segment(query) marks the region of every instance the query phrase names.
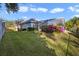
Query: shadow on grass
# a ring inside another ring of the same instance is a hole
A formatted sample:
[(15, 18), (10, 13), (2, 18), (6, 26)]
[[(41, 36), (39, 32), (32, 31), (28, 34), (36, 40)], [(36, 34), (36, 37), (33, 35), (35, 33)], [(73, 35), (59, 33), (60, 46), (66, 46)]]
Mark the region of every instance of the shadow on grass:
[(50, 33), (45, 33), (46, 36), (54, 41), (56, 40), (58, 40), (54, 37), (55, 36)]
[(69, 41), (72, 43), (73, 47), (74, 46), (78, 48), (79, 48), (79, 41), (78, 43), (79, 39), (79, 35), (78, 35), (74, 33), (68, 33), (71, 35), (77, 38), (77, 39)]
[(72, 32), (73, 33), (68, 33), (74, 36), (79, 39), (79, 34), (74, 33)]

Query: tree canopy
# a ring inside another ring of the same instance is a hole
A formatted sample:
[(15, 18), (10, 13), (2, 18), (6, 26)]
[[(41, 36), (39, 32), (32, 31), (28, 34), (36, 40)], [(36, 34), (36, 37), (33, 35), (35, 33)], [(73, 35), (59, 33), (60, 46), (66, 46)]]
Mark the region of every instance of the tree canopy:
[(5, 3), (5, 5), (7, 12), (13, 12), (13, 13), (18, 11), (19, 9), (18, 4), (16, 3)]
[(79, 26), (79, 18), (77, 17), (73, 17), (73, 18), (66, 22), (66, 26), (68, 30), (69, 29), (73, 27), (75, 24), (78, 28)]
[[(8, 13), (13, 12), (13, 13), (18, 11), (19, 9), (19, 7), (17, 3), (5, 3), (6, 10)], [(3, 3), (0, 3), (0, 9), (2, 7), (1, 4)]]

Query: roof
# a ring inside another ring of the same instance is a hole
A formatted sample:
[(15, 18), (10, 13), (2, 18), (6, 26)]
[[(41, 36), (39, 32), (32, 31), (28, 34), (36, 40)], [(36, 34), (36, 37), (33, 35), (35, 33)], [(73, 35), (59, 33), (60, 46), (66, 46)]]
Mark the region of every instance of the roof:
[(54, 19), (49, 19), (41, 21), (38, 21), (33, 18), (29, 19), (30, 20), (20, 22), (20, 25), (30, 23), (43, 23), (41, 24), (46, 23), (49, 21), (52, 21), (53, 20), (53, 22), (59, 24), (57, 23), (62, 23), (64, 22), (60, 20), (63, 20), (61, 18), (57, 19), (54, 18)]
[(21, 24), (33, 23), (35, 23), (40, 22), (32, 18), (24, 22), (20, 23)]
[(48, 19), (43, 22), (46, 22), (53, 20), (56, 20), (54, 19)]

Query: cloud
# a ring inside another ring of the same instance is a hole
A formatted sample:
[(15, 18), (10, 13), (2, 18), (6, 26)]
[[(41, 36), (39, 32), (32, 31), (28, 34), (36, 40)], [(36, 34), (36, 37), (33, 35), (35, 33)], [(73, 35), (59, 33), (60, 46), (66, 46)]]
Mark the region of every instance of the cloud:
[(37, 8), (37, 10), (43, 12), (47, 12), (49, 10), (46, 8)]
[(79, 14), (75, 15), (72, 17), (79, 17)]
[(79, 5), (74, 5), (76, 6), (69, 6), (68, 9), (73, 12), (79, 12)]
[(75, 10), (75, 7), (71, 6), (67, 8), (70, 10), (73, 11)]
[(79, 12), (79, 9), (77, 9), (76, 12)]
[(27, 20), (31, 17), (25, 16), (20, 17), (24, 20)]
[(27, 12), (29, 8), (30, 7), (24, 6), (20, 6), (19, 8), (19, 12)]
[(25, 19), (29, 18), (26, 16), (21, 17), (24, 19)]
[(31, 11), (38, 12), (47, 12), (49, 10), (46, 8), (30, 8)]
[(24, 6), (20, 6), (19, 11), (20, 12), (26, 12), (30, 10), (30, 11), (37, 12), (47, 12), (49, 10), (46, 8), (40, 8), (30, 7)]
[(55, 8), (51, 10), (50, 9), (50, 13), (59, 13), (64, 11), (64, 9), (62, 8)]
[(30, 8), (31, 11), (37, 11), (37, 9), (35, 8)]

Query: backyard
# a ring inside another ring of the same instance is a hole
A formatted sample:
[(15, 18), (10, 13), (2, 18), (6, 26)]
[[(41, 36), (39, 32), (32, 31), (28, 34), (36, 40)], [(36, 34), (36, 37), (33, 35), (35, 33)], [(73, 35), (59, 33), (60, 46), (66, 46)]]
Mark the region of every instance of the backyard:
[(62, 33), (60, 34), (54, 33), (58, 35), (54, 36), (52, 35), (51, 37), (51, 34), (41, 33), (33, 31), (22, 31), (18, 32), (14, 31), (6, 31), (6, 32), (3, 38), (0, 43), (0, 55), (5, 56), (7, 55), (12, 56), (10, 55), (14, 56), (18, 55), (16, 56), (29, 56), (27, 55), (32, 56), (50, 56), (48, 55), (52, 56), (59, 55), (64, 55), (62, 56), (66, 55), (67, 50), (67, 46), (68, 40), (69, 39), (69, 41), (70, 41), (67, 55), (79, 55), (78, 50), (79, 52), (79, 41), (78, 43), (79, 39), (79, 38), (76, 37), (70, 34), (70, 40), (69, 37), (69, 35)]
[(35, 33), (33, 31), (29, 32), (24, 31), (20, 32), (8, 31), (7, 31), (4, 36), (1, 42), (0, 43), (0, 55), (26, 55), (24, 56), (29, 55), (52, 55), (51, 50), (51, 48), (50, 50), (47, 46), (46, 48), (46, 43), (43, 41), (45, 40), (43, 40)]

